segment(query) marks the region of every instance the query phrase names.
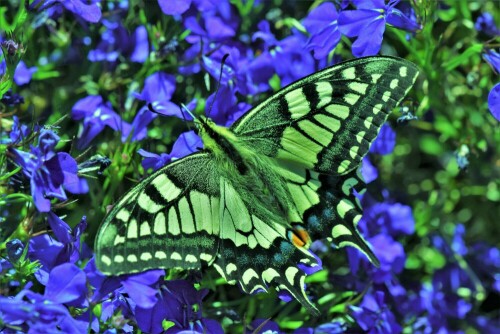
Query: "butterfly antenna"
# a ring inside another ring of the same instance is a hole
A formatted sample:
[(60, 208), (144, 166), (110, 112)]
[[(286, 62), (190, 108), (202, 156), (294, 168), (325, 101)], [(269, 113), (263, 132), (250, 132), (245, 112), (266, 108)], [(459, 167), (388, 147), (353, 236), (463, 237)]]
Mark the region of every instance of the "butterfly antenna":
[(220, 83), (222, 79), (223, 70), (225, 62), (229, 55), (227, 52), (223, 57), (221, 61), (221, 65), (219, 78), (218, 80), (217, 87), (215, 92), (214, 97), (211, 102), (207, 115), (210, 116), (211, 111), (213, 107), (215, 101), (220, 87)]

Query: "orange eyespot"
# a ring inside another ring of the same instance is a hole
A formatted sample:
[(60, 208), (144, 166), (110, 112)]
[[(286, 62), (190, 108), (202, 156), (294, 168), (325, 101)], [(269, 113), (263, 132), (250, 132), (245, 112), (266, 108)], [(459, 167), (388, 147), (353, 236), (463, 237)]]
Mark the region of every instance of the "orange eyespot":
[(310, 246), (312, 242), (309, 233), (303, 228), (299, 226), (297, 226), (290, 230), (288, 232), (288, 238), (292, 244), (299, 248), (304, 248), (308, 249)]

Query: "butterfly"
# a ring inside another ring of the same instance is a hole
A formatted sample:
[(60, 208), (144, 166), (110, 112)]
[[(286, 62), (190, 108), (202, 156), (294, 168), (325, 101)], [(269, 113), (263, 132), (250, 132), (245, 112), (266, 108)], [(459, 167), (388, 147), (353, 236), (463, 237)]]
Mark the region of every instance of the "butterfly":
[(352, 246), (364, 253), (373, 264), (378, 265), (378, 260), (355, 226), (363, 214), (356, 194), (364, 191), (364, 183), (359, 170), (360, 163), (390, 113), (407, 94), (418, 77), (418, 67), (403, 59), (385, 56), (375, 56), (346, 61), (308, 76), (285, 87), (246, 113), (228, 128), (217, 125), (207, 117), (200, 116), (194, 121), (205, 148), (197, 152), (175, 161), (158, 170), (127, 192), (106, 216), (97, 235), (95, 245), (97, 267), (105, 274), (116, 275), (134, 273), (156, 268), (200, 269), (202, 265), (212, 265), (229, 284), (239, 283), (244, 293), (266, 291), (271, 287), (288, 292), (314, 315), (320, 314), (305, 292), (304, 284), (306, 276), (302, 266), (314, 269), (319, 266), (318, 261), (307, 248), (311, 240), (326, 239), (341, 247)]

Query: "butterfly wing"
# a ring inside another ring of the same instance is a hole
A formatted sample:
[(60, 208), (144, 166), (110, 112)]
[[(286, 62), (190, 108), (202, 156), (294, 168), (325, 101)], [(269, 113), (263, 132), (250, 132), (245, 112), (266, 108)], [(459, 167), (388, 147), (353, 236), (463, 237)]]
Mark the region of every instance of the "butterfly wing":
[(318, 311), (308, 298), (305, 292), (305, 273), (296, 266), (302, 264), (312, 268), (319, 266), (316, 259), (307, 250), (295, 247), (289, 240), (287, 233), (289, 232), (282, 222), (264, 221), (254, 214), (256, 210), (244, 203), (239, 193), (230, 182), (221, 178), (221, 196), (220, 229), (221, 243), (220, 252), (214, 265), (223, 278), (234, 285), (238, 281), (243, 291), (250, 294), (259, 291), (267, 291), (269, 285), (281, 290), (286, 290), (297, 300), (315, 315), (319, 315)]
[(309, 76), (286, 87), (247, 113), (231, 127), (239, 139), (264, 155), (277, 159), (282, 167), (279, 173), (285, 178), (299, 215), (291, 220), (302, 223), (313, 239), (329, 236), (340, 246), (351, 245), (363, 252), (377, 266), (378, 260), (357, 230), (357, 223), (361, 217), (361, 209), (352, 190), (356, 187), (361, 189), (364, 183), (356, 170), (392, 109), (404, 98), (416, 80), (419, 71), (414, 64), (402, 59), (390, 57), (368, 57), (345, 62)]
[(357, 167), (391, 111), (406, 95), (414, 83), (418, 74), (418, 68), (413, 64), (403, 59), (377, 56), (357, 59), (345, 62), (313, 74), (290, 85), (276, 93), (240, 118), (231, 128), (241, 141), (263, 154), (275, 158), (296, 163), (316, 172), (342, 175), (351, 171)]
[(261, 290), (267, 291), (269, 285), (281, 290), (286, 290), (313, 313), (319, 313), (307, 298), (304, 288), (305, 274), (297, 268), (297, 262), (312, 267), (319, 265), (311, 254), (292, 245), (288, 239), (286, 227), (281, 223), (263, 221), (253, 214), (256, 210), (244, 203), (239, 193), (228, 179), (221, 176), (210, 153), (200, 152), (171, 163), (144, 180), (122, 197), (107, 216), (96, 239), (96, 264), (103, 273), (116, 275), (133, 273), (156, 268), (200, 269), (202, 261), (214, 265), (220, 274), (231, 284), (239, 282), (244, 292), (251, 293)]
[(220, 198), (219, 175), (211, 155), (205, 152), (200, 152), (175, 161), (157, 171), (137, 185), (120, 199), (105, 219), (96, 238), (95, 250), (97, 267), (104, 273), (116, 275), (143, 271), (155, 268), (201, 268), (201, 261), (212, 263), (215, 259), (219, 245), (219, 228)]

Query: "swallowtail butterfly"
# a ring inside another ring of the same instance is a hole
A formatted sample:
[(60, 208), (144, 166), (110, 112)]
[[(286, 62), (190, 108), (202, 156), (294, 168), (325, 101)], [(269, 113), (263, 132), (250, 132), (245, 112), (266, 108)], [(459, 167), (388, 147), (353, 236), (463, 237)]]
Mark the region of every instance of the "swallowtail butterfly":
[(414, 64), (399, 58), (379, 56), (351, 60), (312, 74), (282, 89), (246, 113), (229, 128), (218, 126), (206, 117), (194, 120), (204, 145), (202, 150), (168, 164), (138, 184), (122, 197), (106, 217), (98, 233), (95, 246), (97, 267), (104, 273), (115, 275), (139, 272), (155, 268), (200, 269), (203, 263), (214, 266), (223, 278), (232, 284), (239, 283), (244, 292), (267, 291), (269, 286), (287, 291), (315, 315), (319, 313), (304, 291), (305, 274), (299, 265), (314, 267), (319, 264), (307, 249), (310, 240), (327, 238), (340, 246), (355, 246), (377, 266), (378, 260), (356, 228), (362, 212), (354, 193), (364, 190), (364, 183), (359, 172), (360, 163), (390, 113), (407, 94), (417, 78), (418, 70)]

